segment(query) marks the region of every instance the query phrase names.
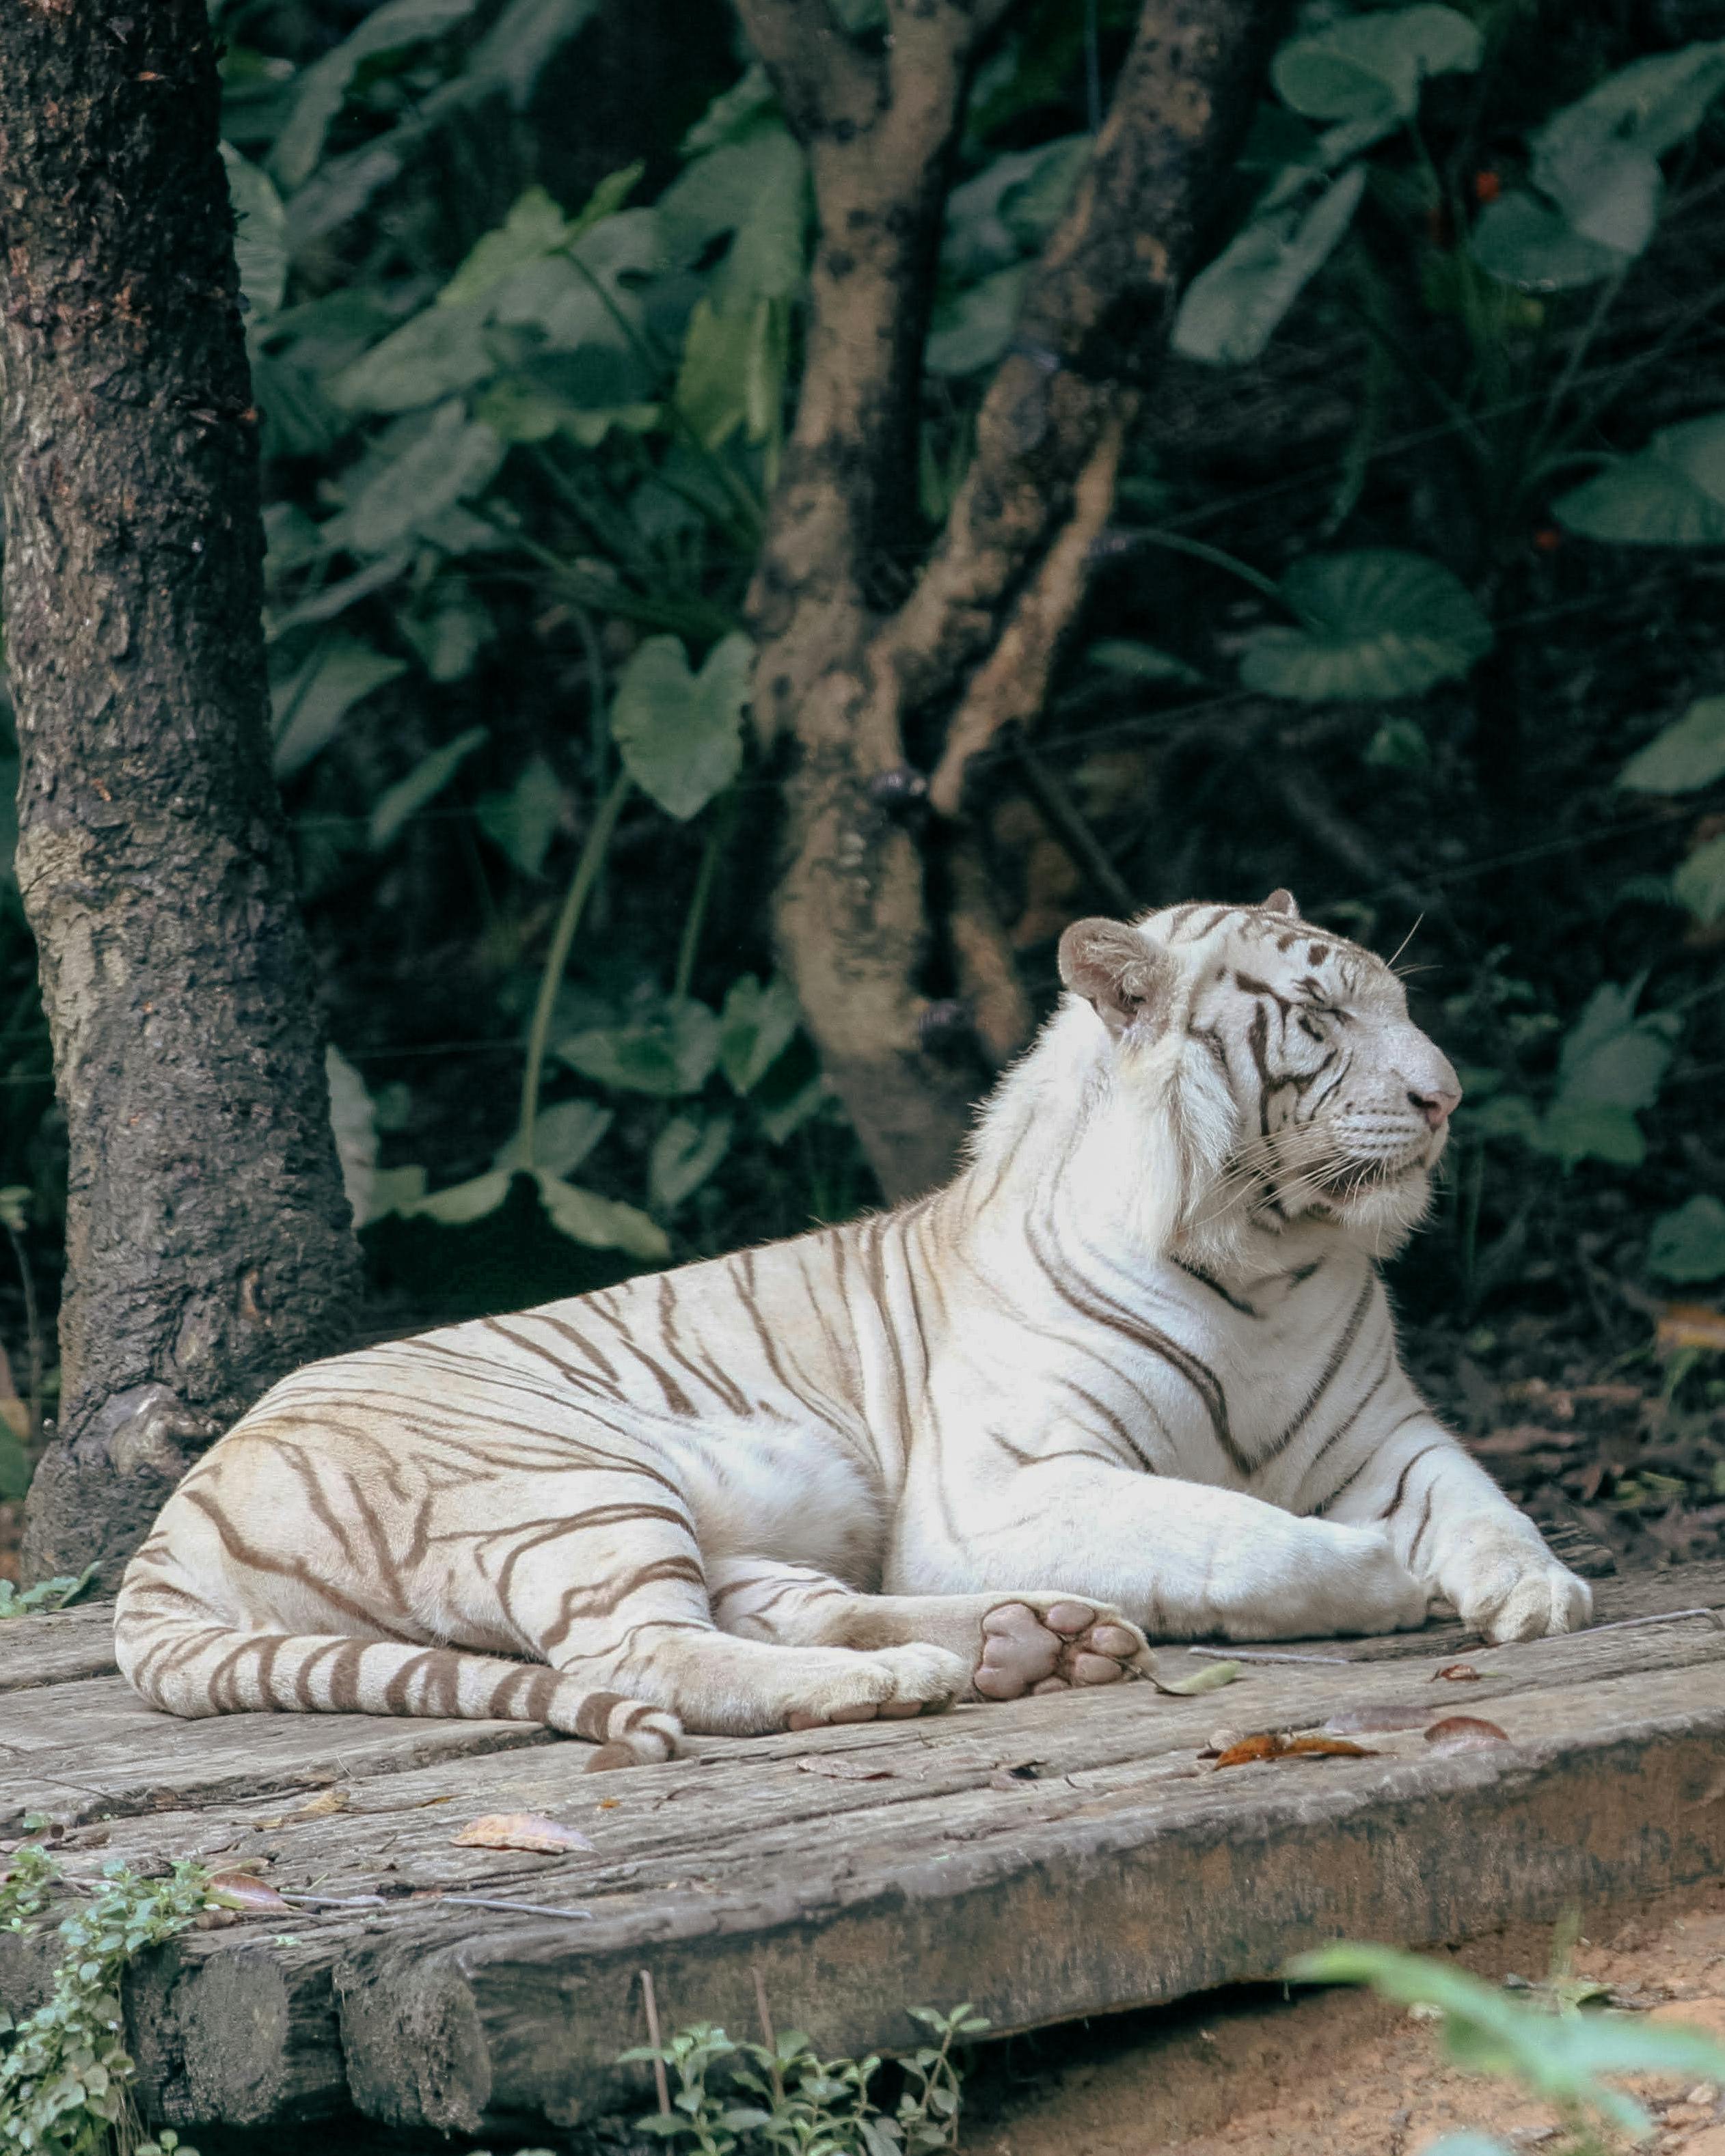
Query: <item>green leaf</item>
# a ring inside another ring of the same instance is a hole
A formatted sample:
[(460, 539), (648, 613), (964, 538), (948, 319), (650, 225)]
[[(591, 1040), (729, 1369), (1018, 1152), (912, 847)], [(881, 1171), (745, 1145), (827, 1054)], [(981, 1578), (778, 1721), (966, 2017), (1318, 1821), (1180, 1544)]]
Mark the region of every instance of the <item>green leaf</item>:
[(1634, 1111), (1652, 1106), (1673, 1052), (1680, 1022), (1670, 1013), (1635, 1014), (1640, 983), (1601, 984), (1563, 1041), (1559, 1054), (1558, 1099), (1602, 1101)]
[(385, 0), (385, 4), (372, 10), (342, 43), (313, 63), (299, 77), (291, 111), (275, 142), (270, 162), (276, 180), (290, 191), (303, 184), (319, 162), (330, 126), (341, 110), (353, 77), (362, 61), (447, 33), (472, 13), (477, 0)]
[(1656, 1219), (1650, 1239), (1647, 1261), (1649, 1270), (1662, 1278), (1678, 1284), (1709, 1281), (1725, 1275), (1725, 1204), (1712, 1194), (1700, 1194)]
[(732, 783), (741, 767), (743, 752), (742, 715), (747, 703), (753, 647), (748, 638), (738, 632), (725, 638), (713, 649), (698, 675), (691, 672), (680, 639), (670, 634), (648, 638), (639, 645), (622, 672), (613, 703), (613, 732), (628, 773), (659, 805), (680, 821), (691, 818)]
[(763, 297), (743, 312), (720, 313), (703, 297), (691, 313), (675, 395), (677, 412), (707, 449), (717, 449), (741, 426), (753, 442), (766, 439), (778, 422), (782, 409), (786, 365), (788, 316), (783, 302)]
[(511, 789), (483, 794), (477, 805), (476, 818), (480, 829), (521, 872), (536, 878), (541, 873), (547, 852), (561, 822), (565, 807), (565, 791), (552, 767), (542, 754), (536, 754), (524, 767)]
[(414, 649), (432, 680), (443, 684), (463, 679), (471, 671), (480, 649), (495, 632), (490, 610), (466, 580), (458, 575), (440, 580), (433, 589), (427, 611), (397, 613), (397, 629)]
[(1559, 141), (1579, 134), (1626, 140), (1652, 158), (1662, 157), (1697, 131), (1713, 100), (1725, 89), (1725, 40), (1695, 43), (1630, 64), (1553, 118), (1541, 134)]
[(278, 311), (284, 295), (288, 269), (285, 209), (273, 182), (266, 173), (224, 141), (220, 146), (235, 223), (234, 249), (241, 289), (249, 307), (252, 325), (261, 326)]
[(1296, 38), (1281, 47), (1272, 61), (1271, 80), (1285, 102), (1307, 118), (1328, 121), (1406, 120), (1418, 110), (1421, 85), (1427, 77), (1440, 73), (1474, 71), (1480, 64), (1483, 42), (1476, 25), (1455, 10), (1439, 4), (1341, 18), (1311, 36)]
[(1486, 207), (1473, 229), (1468, 244), (1474, 259), (1492, 275), (1527, 291), (1549, 292), (1574, 289), (1599, 280), (1621, 267), (1623, 258), (1614, 250), (1575, 232), (1561, 213), (1523, 191), (1513, 190)]
[(1623, 1168), (1638, 1167), (1645, 1158), (1645, 1141), (1632, 1111), (1615, 1103), (1579, 1098), (1553, 1102), (1540, 1124), (1538, 1141), (1541, 1149), (1557, 1158), (1567, 1169), (1587, 1158)]
[(517, 199), (502, 224), (483, 236), (472, 248), (455, 273), (438, 294), (437, 305), (446, 307), (464, 306), (478, 301), (504, 276), (565, 246), (572, 237), (573, 229), (558, 204), (542, 186), (528, 187)]
[(1660, 793), (1682, 793), (1709, 785), (1725, 774), (1725, 695), (1695, 701), (1681, 718), (1665, 727), (1623, 766), (1617, 783), (1634, 790)]
[(1203, 677), (1183, 660), (1159, 648), (1132, 639), (1104, 639), (1089, 646), (1084, 655), (1090, 662), (1111, 672), (1143, 681), (1169, 681), (1186, 685), (1201, 683)]
[(336, 1141), (346, 1196), (352, 1209), (355, 1229), (362, 1228), (379, 1215), (374, 1190), (378, 1162), (378, 1136), (375, 1108), (361, 1074), (332, 1044), (326, 1049), (326, 1069), (331, 1102), (330, 1119)]
[(1553, 511), (1562, 525), (1584, 536), (1617, 543), (1688, 546), (1725, 543), (1725, 411), (1661, 430), (1645, 451), (1620, 459), (1555, 502)]
[(542, 1169), (535, 1177), (542, 1203), (554, 1227), (573, 1240), (593, 1248), (615, 1248), (649, 1262), (663, 1260), (671, 1254), (669, 1240), (655, 1223), (637, 1209), (571, 1184)]
[(336, 402), (349, 412), (398, 413), (410, 411), (467, 389), (494, 372), (496, 363), (486, 335), (485, 314), (480, 306), (433, 305), (406, 321), (336, 377), (331, 388)]
[(1678, 865), (1671, 878), (1672, 897), (1703, 925), (1710, 925), (1725, 917), (1725, 833), (1701, 844)]
[(347, 711), (367, 696), (407, 670), (405, 660), (381, 654), (355, 638), (338, 633), (324, 639), (295, 675), (272, 691), (275, 774), (279, 780), (293, 776), (334, 738)]
[(488, 738), (489, 730), (482, 726), (468, 729), (449, 742), (426, 755), (407, 776), (387, 789), (372, 807), (368, 824), (368, 844), (373, 851), (381, 851), (392, 843), (407, 821), (427, 806), (452, 778), (462, 762)]
[(1493, 646), (1491, 627), (1468, 591), (1447, 569), (1418, 555), (1384, 549), (1306, 557), (1288, 571), (1281, 589), (1302, 628), (1263, 628), (1248, 638), (1240, 670), (1245, 685), (1266, 693), (1307, 701), (1391, 697), (1420, 693), (1442, 680), (1462, 676)]
[(1414, 718), (1389, 718), (1377, 731), (1363, 752), (1363, 761), (1370, 767), (1400, 771), (1416, 771), (1429, 768), (1431, 760), (1430, 742), (1423, 727)]
[(485, 1217), (498, 1209), (507, 1196), (512, 1177), (510, 1171), (495, 1169), (476, 1178), (396, 1206), (395, 1210), (403, 1217), (428, 1218), (444, 1225), (467, 1225)]
[(675, 1209), (703, 1183), (718, 1165), (729, 1147), (732, 1128), (732, 1119), (725, 1115), (703, 1120), (681, 1115), (668, 1123), (654, 1144), (649, 1161), (649, 1188), (650, 1201), (656, 1209), (668, 1213)]
[(696, 998), (686, 998), (666, 1000), (656, 1013), (622, 1025), (585, 1029), (557, 1045), (558, 1056), (583, 1075), (607, 1087), (666, 1099), (697, 1092), (714, 1068), (719, 1055), (721, 1023), (717, 1014)]
[(731, 244), (708, 280), (708, 294), (721, 313), (743, 311), (760, 298), (788, 298), (799, 288), (804, 275), (809, 202), (806, 158), (783, 122), (775, 116), (757, 121), (747, 132), (694, 160), (663, 193), (655, 207), (667, 258), (675, 263), (692, 263), (728, 231)]
[(761, 1081), (793, 1037), (801, 1018), (794, 992), (783, 977), (774, 977), (765, 987), (752, 974), (737, 978), (727, 993), (721, 1014), (719, 1061), (726, 1078), (737, 1095), (747, 1095)]
[(1180, 304), (1173, 335), (1175, 349), (1188, 358), (1219, 365), (1240, 365), (1260, 357), (1298, 294), (1343, 237), (1365, 187), (1366, 168), (1356, 165), (1328, 186), (1307, 211), (1293, 205), (1252, 219), (1190, 284)]
[(497, 475), (506, 446), (484, 421), (469, 419), (462, 400), (452, 398), (425, 418), (404, 424), (408, 430), (404, 444), (394, 455), (377, 454), (367, 462), (375, 467), (346, 510), (324, 527), (327, 542), (358, 555), (385, 555), (398, 550), (409, 536), (430, 531), (439, 519), (458, 502), (480, 493)]
[(771, 1143), (781, 1147), (799, 1129), (820, 1111), (829, 1096), (824, 1080), (818, 1075), (784, 1101), (773, 1106), (762, 1110), (760, 1116), (761, 1127)]
[[(578, 1099), (558, 1102), (541, 1109), (536, 1118), (531, 1169), (546, 1171), (558, 1178), (565, 1177), (592, 1152), (614, 1122), (614, 1111), (590, 1101)], [(493, 1168), (518, 1170), (528, 1168), (517, 1131), (494, 1156)]]
[(1665, 187), (1658, 161), (1698, 126), (1711, 100), (1725, 87), (1725, 42), (1691, 46), (1633, 64), (1554, 116), (1532, 136), (1530, 175), (1536, 193), (1516, 191), (1488, 207), (1476, 225), (1470, 245), (1476, 259), (1491, 273), (1528, 290), (1558, 290), (1584, 285), (1618, 272), (1645, 249), (1656, 227)]

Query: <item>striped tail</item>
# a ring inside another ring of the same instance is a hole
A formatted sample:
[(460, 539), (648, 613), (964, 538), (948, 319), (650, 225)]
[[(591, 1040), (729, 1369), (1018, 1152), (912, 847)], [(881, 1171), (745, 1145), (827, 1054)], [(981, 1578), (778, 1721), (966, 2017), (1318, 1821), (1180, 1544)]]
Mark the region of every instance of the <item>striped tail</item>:
[[(116, 1652), (120, 1671), (142, 1697), (158, 1708), (188, 1718), (244, 1711), (355, 1712), (538, 1722), (597, 1745), (588, 1771), (658, 1762), (675, 1756), (682, 1732), (676, 1716), (611, 1691), (592, 1689), (551, 1667), (444, 1646), (239, 1629), (216, 1621), (208, 1609), (157, 1581), (122, 1587), (116, 1620)], [(183, 1613), (165, 1614), (160, 1605), (168, 1596), (182, 1603)], [(147, 1594), (151, 1607), (137, 1607), (138, 1592)]]

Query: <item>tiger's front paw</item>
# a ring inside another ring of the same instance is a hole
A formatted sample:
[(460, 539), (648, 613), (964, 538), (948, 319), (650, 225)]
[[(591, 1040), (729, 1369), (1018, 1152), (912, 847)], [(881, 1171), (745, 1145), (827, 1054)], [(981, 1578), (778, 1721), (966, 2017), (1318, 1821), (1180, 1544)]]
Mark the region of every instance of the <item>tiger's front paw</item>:
[(1565, 1634), (1586, 1626), (1592, 1616), (1593, 1596), (1589, 1584), (1563, 1565), (1543, 1548), (1518, 1536), (1496, 1535), (1483, 1528), (1470, 1537), (1466, 1553), (1444, 1584), (1463, 1622), (1495, 1645)]

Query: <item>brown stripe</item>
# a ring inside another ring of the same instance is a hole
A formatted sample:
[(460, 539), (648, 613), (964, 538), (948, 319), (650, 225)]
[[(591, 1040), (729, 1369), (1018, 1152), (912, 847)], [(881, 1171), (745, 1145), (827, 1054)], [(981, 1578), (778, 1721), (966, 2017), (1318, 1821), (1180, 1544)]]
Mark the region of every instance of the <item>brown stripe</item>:
[(1377, 1285), (1377, 1276), (1368, 1269), (1363, 1286), (1343, 1331), (1334, 1346), (1322, 1371), (1298, 1410), (1281, 1434), (1260, 1457), (1257, 1465), (1261, 1467), (1281, 1455), (1303, 1429), (1341, 1369), (1357, 1338)]

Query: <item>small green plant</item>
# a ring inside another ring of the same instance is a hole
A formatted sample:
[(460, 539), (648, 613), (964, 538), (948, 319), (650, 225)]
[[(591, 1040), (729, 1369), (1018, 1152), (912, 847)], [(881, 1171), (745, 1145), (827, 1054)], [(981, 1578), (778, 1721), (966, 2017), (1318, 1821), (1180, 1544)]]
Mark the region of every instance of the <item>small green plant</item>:
[(98, 1568), (93, 1563), (77, 1576), (62, 1575), (37, 1583), (22, 1590), (9, 1580), (0, 1580), (0, 1619), (38, 1614), (66, 1608), (86, 1591), (95, 1579)]
[[(19, 2156), (104, 2156), (117, 2140), (131, 2146), (134, 2156), (198, 2156), (167, 2130), (152, 2141), (136, 2142), (128, 2089), (136, 2068), (124, 2045), (120, 1986), (126, 1968), (138, 1954), (184, 1932), (207, 1905), (208, 1873), (197, 1864), (180, 1861), (166, 1877), (145, 1880), (119, 1861), (105, 1867), (101, 1886), (59, 1923), (62, 1954), (47, 2001), (18, 2021), (0, 2013), (0, 2147)], [(36, 1846), (17, 1851), (0, 1887), (0, 1929), (29, 1936), (39, 1930), (60, 1873), (54, 1857)]]
[[(1589, 2123), (1594, 2118), (1638, 2141), (1651, 2132), (1653, 2122), (1641, 2106), (1599, 2078), (1603, 2074), (1663, 2071), (1725, 2082), (1725, 2049), (1698, 2031), (1645, 2025), (1608, 2011), (1581, 2010), (1599, 1995), (1599, 1987), (1562, 1973), (1538, 1989), (1539, 2005), (1518, 2004), (1487, 1981), (1439, 1962), (1385, 1947), (1343, 1943), (1295, 1958), (1283, 1973), (1292, 1982), (1367, 1984), (1393, 2003), (1437, 2012), (1448, 2056), (1465, 2071), (1508, 2078), (1558, 2111), (1570, 2135), (1569, 2156), (1589, 2156), (1600, 2147)], [(1511, 2156), (1506, 2144), (1489, 2136), (1471, 2133), (1445, 2138), (1429, 2156)]]
[[(983, 2032), (989, 2025), (966, 2004), (943, 2015), (928, 2009), (911, 2010), (932, 2040), (906, 2055), (888, 2055), (905, 2079), (896, 2107), (890, 2116), (873, 2098), (870, 2084), (888, 2059), (875, 2053), (859, 2059), (821, 2060), (803, 2033), (787, 2030), (766, 2044), (737, 2043), (716, 2025), (696, 2024), (679, 2031), (664, 2046), (641, 2046), (622, 2054), (619, 2063), (655, 2063), (676, 2079), (667, 2110), (636, 2120), (636, 2128), (707, 2156), (925, 2156), (954, 2147), (961, 2102), (960, 2067), (953, 2055), (956, 2043)], [(724, 2090), (709, 2088), (709, 2078), (723, 2066)]]

